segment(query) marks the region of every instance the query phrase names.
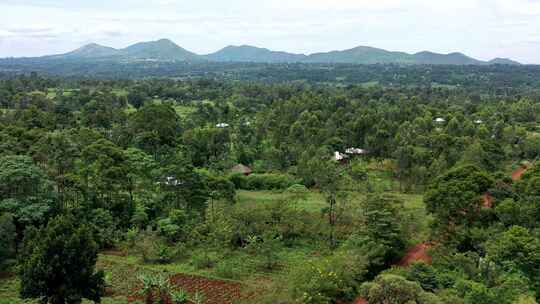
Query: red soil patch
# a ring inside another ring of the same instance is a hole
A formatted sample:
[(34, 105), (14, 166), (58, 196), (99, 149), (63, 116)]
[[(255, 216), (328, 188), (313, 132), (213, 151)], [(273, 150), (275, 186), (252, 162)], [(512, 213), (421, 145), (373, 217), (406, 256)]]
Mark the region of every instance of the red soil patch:
[(488, 208), (489, 209), (493, 208), (493, 204), (494, 198), (488, 193), (487, 193), (482, 196), (482, 198), (483, 204), (482, 204), (484, 208)]
[(204, 295), (204, 304), (231, 304), (241, 298), (241, 293), (242, 285), (239, 283), (221, 280), (209, 279), (204, 277), (181, 274), (177, 274), (171, 278), (171, 282), (189, 293), (193, 294), (198, 291)]
[(523, 174), (528, 170), (528, 166), (526, 165), (522, 165), (522, 166), (514, 171), (513, 171), (511, 176), (512, 178), (512, 180), (516, 181), (520, 179)]
[(413, 247), (408, 250), (406, 255), (396, 264), (398, 266), (407, 267), (416, 262), (422, 261), (428, 264), (431, 264), (433, 258), (427, 254), (427, 250), (433, 246), (432, 244), (428, 243), (421, 243)]
[(358, 298), (352, 303), (355, 304), (368, 304), (368, 301), (362, 298)]
[[(243, 286), (239, 283), (214, 279), (210, 279), (205, 277), (182, 274), (176, 274), (170, 278), (171, 283), (192, 295), (198, 292), (202, 294), (204, 299), (204, 304), (231, 304), (236, 302), (242, 298), (241, 290)], [(144, 300), (144, 297), (140, 296), (132, 296), (128, 298), (130, 302), (137, 300)]]

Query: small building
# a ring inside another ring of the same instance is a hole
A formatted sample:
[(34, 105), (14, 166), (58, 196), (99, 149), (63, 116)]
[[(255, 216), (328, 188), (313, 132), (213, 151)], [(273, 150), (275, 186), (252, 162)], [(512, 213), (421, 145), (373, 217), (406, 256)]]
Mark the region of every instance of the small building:
[(347, 164), (349, 160), (349, 156), (338, 151), (335, 151), (333, 156), (332, 159), (333, 160), (339, 162), (343, 164)]
[(345, 153), (349, 155), (362, 155), (367, 154), (367, 150), (359, 148), (349, 148), (345, 150)]
[(483, 121), (479, 119), (474, 121), (476, 125), (477, 124), (483, 124)]
[(447, 121), (443, 118), (439, 117), (440, 118), (436, 118), (435, 121), (437, 123), (444, 123)]
[(248, 175), (252, 174), (252, 169), (249, 167), (242, 164), (239, 164), (231, 168), (231, 172), (245, 175), (246, 176), (250, 176)]
[(183, 185), (183, 181), (178, 180), (176, 177), (172, 176), (168, 176), (166, 177), (165, 177), (163, 182), (158, 182), (158, 184), (164, 184), (167, 186), (179, 186)]
[(225, 128), (229, 127), (229, 124), (225, 123), (220, 123), (216, 124), (216, 127), (219, 128)]

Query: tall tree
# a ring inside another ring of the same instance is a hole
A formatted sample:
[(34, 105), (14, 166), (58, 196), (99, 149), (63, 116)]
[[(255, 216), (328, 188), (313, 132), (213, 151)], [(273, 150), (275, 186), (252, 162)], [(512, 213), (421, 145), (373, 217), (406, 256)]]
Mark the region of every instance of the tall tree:
[(104, 275), (102, 271), (96, 272), (95, 267), (97, 259), (98, 247), (92, 236), (91, 230), (72, 216), (67, 215), (53, 219), (46, 226), (39, 229), (31, 228), (26, 234), (22, 251), (19, 257), (19, 275), (21, 282), (21, 297), (27, 299), (41, 299), (41, 303), (60, 304), (79, 304), (83, 298), (99, 302), (103, 294), (104, 286)]

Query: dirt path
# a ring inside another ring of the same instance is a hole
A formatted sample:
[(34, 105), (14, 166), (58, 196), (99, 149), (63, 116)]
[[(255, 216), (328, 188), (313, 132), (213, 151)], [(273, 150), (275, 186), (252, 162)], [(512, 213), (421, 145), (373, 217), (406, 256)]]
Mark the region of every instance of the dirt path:
[(355, 304), (368, 304), (368, 301), (362, 298), (358, 298), (352, 303)]
[(395, 265), (405, 267), (411, 266), (410, 265), (415, 262), (422, 261), (428, 264), (432, 263), (432, 257), (427, 254), (427, 250), (433, 246), (432, 244), (428, 243), (420, 243), (413, 247), (408, 250), (406, 255)]
[[(430, 265), (432, 261), (432, 257), (427, 254), (427, 250), (433, 246), (431, 243), (421, 243), (409, 249), (404, 257), (395, 265), (405, 267), (411, 266), (410, 265), (415, 262), (422, 261)], [(529, 165), (523, 165), (519, 168), (512, 172), (511, 176), (512, 180), (516, 181), (520, 179), (525, 172), (529, 169)], [(493, 203), (494, 199), (488, 192), (482, 196), (483, 206), (485, 208), (493, 208)], [(369, 304), (366, 300), (362, 298), (357, 298), (352, 304)]]
[(494, 198), (488, 193), (487, 193), (482, 196), (483, 206), (484, 208), (488, 208), (489, 209), (493, 208), (493, 204)]
[(511, 176), (512, 180), (516, 181), (520, 179), (521, 177), (528, 169), (529, 168), (528, 165), (521, 165), (519, 168), (512, 172)]

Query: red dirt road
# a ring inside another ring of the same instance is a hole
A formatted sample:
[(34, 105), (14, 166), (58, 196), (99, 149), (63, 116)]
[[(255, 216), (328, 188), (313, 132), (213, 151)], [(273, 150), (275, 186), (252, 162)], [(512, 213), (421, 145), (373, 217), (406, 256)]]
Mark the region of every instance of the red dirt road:
[[(433, 258), (427, 254), (427, 250), (433, 246), (432, 244), (428, 243), (421, 243), (409, 249), (406, 254), (396, 265), (403, 267), (407, 267), (415, 262), (422, 261), (428, 264), (431, 264)], [(511, 176), (512, 180), (516, 181), (520, 179), (524, 173), (530, 168), (526, 165), (522, 165), (521, 167), (512, 172)], [(483, 206), (485, 208), (493, 208), (493, 203), (494, 199), (488, 192), (482, 196)], [(361, 298), (357, 298), (352, 304), (368, 304), (367, 300)]]
[(514, 171), (511, 176), (512, 178), (512, 180), (516, 181), (520, 179), (523, 174), (528, 170), (528, 166), (526, 165), (522, 165), (522, 166)]
[(432, 244), (428, 243), (422, 243), (413, 247), (408, 250), (406, 255), (396, 264), (398, 266), (407, 267), (415, 262), (422, 261), (428, 264), (432, 263), (432, 257), (427, 254), (427, 250), (433, 246)]
[(362, 298), (358, 298), (352, 303), (355, 304), (368, 304), (368, 301)]

